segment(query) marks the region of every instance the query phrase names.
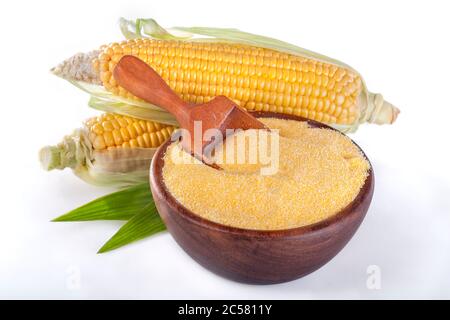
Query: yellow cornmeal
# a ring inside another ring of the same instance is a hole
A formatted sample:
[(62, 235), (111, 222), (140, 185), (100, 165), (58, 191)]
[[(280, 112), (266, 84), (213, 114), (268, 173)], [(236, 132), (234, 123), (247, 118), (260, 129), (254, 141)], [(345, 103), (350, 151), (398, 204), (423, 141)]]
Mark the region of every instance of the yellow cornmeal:
[[(363, 185), (368, 174), (369, 164), (360, 151), (347, 137), (335, 131), (327, 129), (312, 128), (303, 122), (262, 117), (261, 121), (271, 128), (280, 129), (279, 148), (279, 171), (272, 175), (262, 175), (253, 166), (221, 164), (222, 170), (217, 170), (197, 161), (193, 164), (176, 164), (168, 154), (180, 148), (178, 144), (173, 144), (167, 149), (163, 171), (163, 179), (169, 191), (181, 204), (202, 217), (225, 225), (248, 229), (270, 230), (294, 228), (314, 223), (332, 216), (351, 202), (356, 196)], [(226, 138), (224, 145), (226, 149), (228, 141), (234, 141)]]

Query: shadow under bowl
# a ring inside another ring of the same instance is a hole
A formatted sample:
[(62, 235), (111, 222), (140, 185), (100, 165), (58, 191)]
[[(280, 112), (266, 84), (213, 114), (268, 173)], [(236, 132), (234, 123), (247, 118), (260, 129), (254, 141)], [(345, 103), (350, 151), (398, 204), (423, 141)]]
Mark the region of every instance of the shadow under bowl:
[[(374, 175), (371, 167), (367, 178), (355, 199), (343, 209), (326, 219), (310, 225), (282, 230), (254, 230), (231, 227), (202, 218), (179, 203), (166, 187), (162, 174), (165, 153), (171, 142), (170, 140), (159, 147), (152, 161), (150, 173), (150, 185), (156, 206), (168, 230), (179, 245), (195, 260), (209, 270), (221, 276), (240, 282), (258, 284), (269, 284), (285, 282), (302, 277), (318, 269), (332, 259), (347, 243), (355, 233), (364, 218), (372, 199), (374, 187)], [(300, 121), (307, 121), (311, 127), (334, 129), (324, 124), (292, 115), (285, 115), (268, 112), (252, 112), (257, 117), (266, 117), (288, 119)]]

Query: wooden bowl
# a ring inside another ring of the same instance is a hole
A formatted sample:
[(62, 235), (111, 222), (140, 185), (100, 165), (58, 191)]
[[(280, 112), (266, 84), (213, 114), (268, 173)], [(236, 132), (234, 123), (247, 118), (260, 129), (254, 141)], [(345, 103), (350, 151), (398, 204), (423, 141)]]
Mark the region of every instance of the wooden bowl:
[[(333, 216), (314, 224), (291, 229), (270, 231), (266, 230), (253, 230), (231, 227), (207, 220), (195, 214), (178, 202), (170, 193), (166, 187), (162, 178), (163, 158), (167, 148), (171, 142), (167, 141), (156, 152), (151, 165), (150, 182), (152, 193), (158, 210), (170, 233), (177, 242), (190, 256), (204, 267), (221, 276), (241, 282), (257, 284), (268, 284), (285, 282), (299, 278), (316, 270), (328, 262), (342, 249), (355, 233), (365, 216), (372, 198), (374, 187), (374, 178), (372, 168), (358, 195), (349, 205)], [(292, 115), (283, 115), (267, 112), (254, 112), (256, 117), (272, 117), (305, 121), (314, 127), (331, 128), (323, 124)]]

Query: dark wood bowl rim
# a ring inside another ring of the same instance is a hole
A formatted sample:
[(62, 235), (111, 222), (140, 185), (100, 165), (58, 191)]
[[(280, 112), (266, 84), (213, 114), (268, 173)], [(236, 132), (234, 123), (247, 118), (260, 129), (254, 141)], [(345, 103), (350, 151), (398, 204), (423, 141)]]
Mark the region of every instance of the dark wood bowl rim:
[[(185, 207), (172, 196), (165, 184), (162, 177), (163, 159), (166, 150), (172, 141), (168, 140), (158, 148), (153, 158), (150, 173), (150, 177), (155, 192), (159, 193), (173, 211), (179, 213), (185, 218), (198, 225), (219, 231), (239, 235), (260, 238), (276, 238), (280, 237), (285, 238), (294, 237), (323, 229), (342, 220), (351, 214), (354, 210), (363, 200), (368, 195), (374, 179), (372, 166), (369, 160), (361, 148), (352, 140), (353, 143), (357, 146), (369, 163), (370, 167), (367, 177), (363, 186), (354, 200), (345, 207), (332, 216), (312, 224), (294, 228), (286, 229), (269, 230), (247, 229), (224, 225), (201, 217)], [(259, 112), (250, 112), (257, 117), (287, 119), (301, 121), (305, 121), (313, 127), (332, 129), (344, 135), (343, 133), (325, 124), (298, 116), (286, 114), (280, 114), (272, 112)]]

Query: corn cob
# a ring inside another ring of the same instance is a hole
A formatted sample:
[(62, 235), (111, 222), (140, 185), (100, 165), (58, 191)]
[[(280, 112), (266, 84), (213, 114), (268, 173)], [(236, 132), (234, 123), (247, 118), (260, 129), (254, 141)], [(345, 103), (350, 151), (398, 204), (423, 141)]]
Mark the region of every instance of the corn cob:
[[(277, 40), (228, 29), (204, 28), (174, 28), (178, 31), (189, 32), (188, 37), (178, 37), (165, 30), (153, 20), (138, 19), (135, 24), (122, 19), (122, 32), (131, 39), (103, 46), (97, 50), (83, 56), (78, 54), (55, 68), (53, 72), (70, 80), (100, 84), (113, 98), (134, 106), (142, 106), (146, 104), (132, 95), (118, 85), (112, 75), (113, 68), (122, 56), (128, 54), (136, 56), (145, 61), (154, 68), (183, 99), (192, 103), (203, 103), (218, 95), (227, 96), (246, 109), (251, 110), (293, 114), (330, 124), (344, 131), (355, 130), (360, 123), (367, 122), (381, 124), (394, 122), (400, 110), (384, 100), (381, 95), (368, 92), (364, 82), (358, 72), (343, 63)], [(159, 119), (161, 112), (154, 114), (154, 108), (147, 114), (117, 107), (115, 112), (148, 119)], [(214, 39), (190, 39), (195, 35), (206, 35)], [(131, 25), (135, 30), (124, 30)], [(91, 61), (91, 65), (87, 67), (85, 61)], [(142, 33), (147, 33), (151, 38), (146, 38)]]
[(146, 180), (151, 159), (157, 147), (169, 139), (175, 127), (150, 121), (141, 120), (119, 115), (107, 113), (87, 120), (81, 129), (75, 130), (73, 134), (65, 137), (62, 142), (55, 146), (48, 146), (41, 149), (40, 154), (40, 161), (45, 170), (72, 168), (77, 175), (91, 183), (98, 184), (104, 184), (127, 185)]
[(359, 117), (358, 99), (361, 89), (361, 79), (357, 73), (347, 69), (315, 60), (303, 58), (267, 49), (235, 44), (170, 41), (143, 39), (135, 39), (112, 44), (103, 48), (97, 59), (94, 60), (94, 65), (105, 88), (115, 94), (125, 98), (137, 100), (134, 96), (119, 86), (112, 76), (113, 69), (122, 56), (126, 54), (134, 55), (151, 65), (184, 100), (193, 103), (204, 103), (219, 95), (224, 95), (232, 99), (241, 106), (249, 110), (266, 111), (294, 114), (328, 123), (351, 124)]
[(100, 150), (116, 148), (156, 148), (168, 139), (174, 130), (174, 127), (150, 121), (141, 120), (134, 118), (112, 114), (104, 114), (98, 117), (95, 117), (86, 121), (85, 125), (89, 132), (89, 139), (92, 145), (95, 150)]

